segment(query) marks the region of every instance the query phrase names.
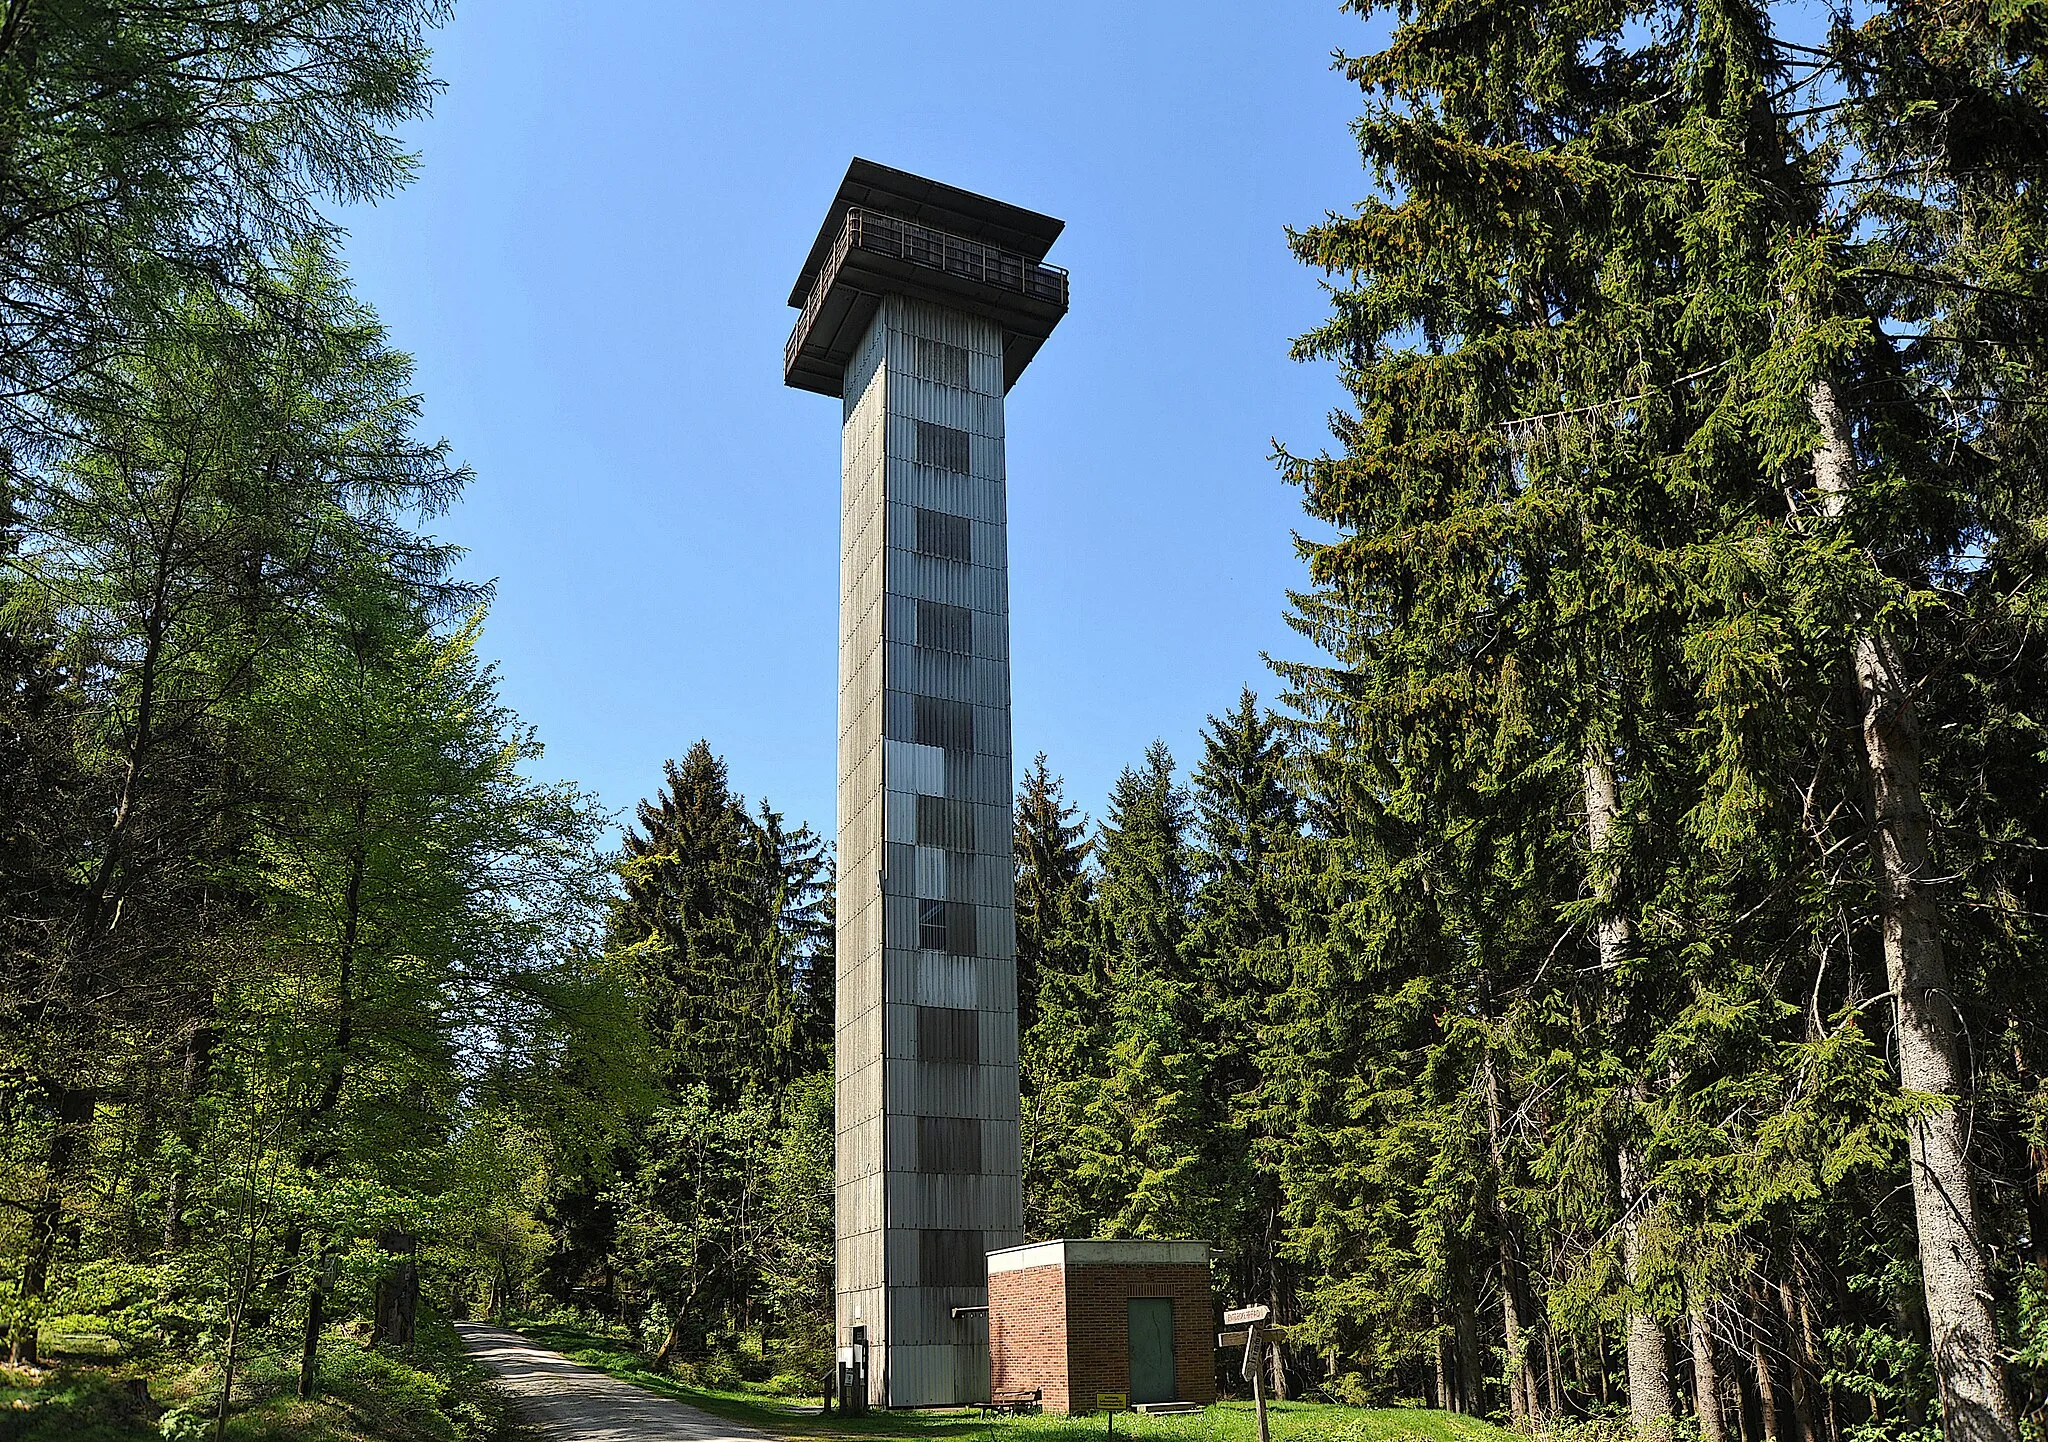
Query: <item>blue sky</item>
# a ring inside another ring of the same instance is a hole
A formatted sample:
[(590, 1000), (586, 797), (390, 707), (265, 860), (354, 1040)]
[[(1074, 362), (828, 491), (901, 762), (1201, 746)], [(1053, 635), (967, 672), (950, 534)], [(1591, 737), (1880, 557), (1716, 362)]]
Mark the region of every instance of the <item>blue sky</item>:
[(1117, 772), (1159, 736), (1191, 764), (1201, 723), (1247, 684), (1273, 692), (1259, 653), (1302, 654), (1281, 618), (1300, 509), (1268, 460), (1272, 439), (1314, 449), (1340, 396), (1330, 368), (1289, 362), (1286, 343), (1325, 311), (1318, 278), (1290, 260), (1282, 232), (1358, 199), (1364, 180), (1347, 130), (1358, 96), (1328, 65), (1333, 47), (1366, 48), (1368, 28), (1326, 0), (1046, 3), (723, 4), (622, 0), (583, 6), (468, 0), (436, 45), (446, 91), (433, 118), (413, 129), (422, 178), (398, 198), (344, 215), (357, 285), (416, 359), (430, 426), (478, 471), (470, 496), (436, 528), (470, 550), (466, 571), (499, 584), (484, 649), (502, 663), (503, 694), (549, 746), (540, 773), (576, 779), (622, 810), (658, 784), (662, 762), (704, 736), (729, 760), (737, 787), (829, 832), (833, 827), (837, 562), (837, 403), (780, 384), (789, 287), (848, 159), (857, 154), (1061, 216), (1069, 228), (1048, 258), (1072, 270), (1072, 311), (1009, 398), (1015, 752), (1044, 751), (1093, 814)]

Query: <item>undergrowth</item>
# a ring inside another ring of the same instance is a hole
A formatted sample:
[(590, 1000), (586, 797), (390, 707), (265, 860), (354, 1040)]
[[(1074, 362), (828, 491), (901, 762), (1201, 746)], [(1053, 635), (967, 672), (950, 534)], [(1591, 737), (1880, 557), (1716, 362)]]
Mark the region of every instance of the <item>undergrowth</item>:
[[(260, 1356), (238, 1375), (227, 1432), (228, 1442), (501, 1442), (511, 1434), (506, 1404), (443, 1318), (422, 1314), (411, 1351), (373, 1350), (346, 1336), (332, 1335), (322, 1340), (318, 1396), (297, 1400), (295, 1358)], [(35, 1372), (0, 1367), (0, 1442), (210, 1442), (220, 1377), (214, 1364), (160, 1355), (100, 1361), (66, 1357), (62, 1366)]]

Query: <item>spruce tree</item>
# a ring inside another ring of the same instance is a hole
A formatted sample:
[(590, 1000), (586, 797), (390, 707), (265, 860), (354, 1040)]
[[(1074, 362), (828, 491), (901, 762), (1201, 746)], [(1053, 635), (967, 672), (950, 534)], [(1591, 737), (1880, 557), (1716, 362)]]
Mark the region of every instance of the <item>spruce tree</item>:
[(1021, 1110), (1026, 1231), (1032, 1237), (1098, 1235), (1104, 1224), (1104, 1203), (1083, 1181), (1086, 1110), (1097, 1092), (1110, 1035), (1110, 959), (1094, 929), (1095, 872), (1090, 864), (1096, 850), (1085, 820), (1067, 800), (1063, 783), (1040, 752), (1020, 782), (1016, 803), (1015, 837)]
[(1050, 771), (1045, 753), (1039, 752), (1019, 782), (1015, 805), (1015, 900), (1019, 1036), (1028, 1035), (1037, 1021), (1039, 990), (1056, 976), (1080, 981), (1087, 951), (1081, 932), (1092, 895), (1086, 873), (1091, 850), (1087, 821), (1065, 797), (1063, 780)]
[[(1332, 321), (1301, 348), (1339, 361), (1358, 408), (1337, 421), (1343, 455), (1295, 464), (1310, 510), (1342, 535), (1309, 551), (1316, 590), (1298, 600), (1298, 623), (1341, 663), (1289, 671), (1317, 746), (1318, 807), (1364, 820), (1372, 876), (1425, 866), (1450, 942), (1478, 959), (1469, 1014), (1497, 1020), (1488, 1073), (1545, 1103), (1528, 1158), (1559, 1236), (1585, 1231), (1614, 1262), (1554, 1277), (1553, 1312), (1617, 1304), (1629, 1318), (1630, 1400), (1645, 1431), (1671, 1410), (1664, 1329), (1682, 1317), (1736, 1319), (1756, 1344), (1755, 1394), (1809, 1416), (1819, 1370), (1800, 1249), (1838, 1224), (1809, 1200), (1889, 1163), (1873, 1138), (1902, 1131), (1945, 1426), (1953, 1437), (2011, 1437), (1997, 1354), (1993, 1249), (2010, 1222), (1979, 1215), (1967, 1151), (1961, 1036), (2010, 1024), (2010, 937), (2031, 929), (1999, 880), (2027, 821), (1983, 801), (1969, 762), (2001, 753), (2001, 719), (2039, 706), (2004, 687), (1994, 714), (1974, 677), (1999, 669), (2036, 607), (2039, 491), (2020, 421), (2038, 401), (2027, 362), (2039, 334), (2032, 206), (2040, 109), (2024, 28), (2007, 16), (1881, 8), (1815, 46), (1783, 38), (1784, 17), (1761, 5), (1404, 9), (1389, 48), (1346, 63), (1370, 99), (1357, 133), (1383, 192), (1296, 239), (1302, 257), (1348, 278)], [(1884, 1096), (1866, 967), (1879, 954), (1898, 1020), (1900, 1087)], [(1930, 732), (1918, 714), (1939, 695), (1966, 724)], [(1783, 1336), (1793, 1358), (1788, 1400), (1766, 1357)], [(1411, 937), (1394, 956), (1403, 975), (1425, 961)], [(1709, 1388), (1713, 1346), (1693, 1358)]]
[(735, 1101), (750, 1084), (763, 1085), (782, 1074), (792, 1031), (775, 1023), (791, 1006), (775, 962), (776, 894), (760, 835), (741, 800), (729, 788), (725, 763), (701, 740), (665, 768), (665, 785), (637, 809), (638, 826), (625, 835), (620, 871), (622, 889), (610, 922), (612, 946), (629, 951), (645, 999), (650, 1029), (663, 1051), (665, 1083), (674, 1095), (701, 1082), (716, 1102)]
[[(1270, 1061), (1269, 1013), (1274, 994), (1285, 981), (1292, 909), (1300, 902), (1301, 823), (1286, 744), (1278, 721), (1247, 687), (1229, 712), (1209, 718), (1203, 734), (1203, 759), (1191, 778), (1196, 880), (1193, 924), (1181, 952), (1203, 994), (1201, 1046), (1209, 1058), (1207, 1071), (1214, 1107), (1227, 1123), (1218, 1138), (1218, 1186), (1239, 1204), (1219, 1213), (1236, 1218), (1237, 1231), (1216, 1238), (1226, 1253), (1227, 1286), (1234, 1297), (1264, 1299), (1283, 1324), (1297, 1320), (1296, 1274), (1280, 1257), (1283, 1200), (1273, 1156), (1276, 1140), (1262, 1125), (1258, 1098)], [(1269, 1348), (1270, 1386), (1283, 1399), (1294, 1390), (1283, 1345)]]

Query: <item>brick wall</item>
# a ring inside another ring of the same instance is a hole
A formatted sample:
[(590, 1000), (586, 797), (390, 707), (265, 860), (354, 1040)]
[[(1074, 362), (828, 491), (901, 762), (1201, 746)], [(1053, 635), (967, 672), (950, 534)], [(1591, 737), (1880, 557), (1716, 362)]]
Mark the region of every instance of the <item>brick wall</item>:
[(1129, 1392), (1128, 1301), (1135, 1297), (1170, 1297), (1174, 1303), (1176, 1399), (1207, 1405), (1215, 1400), (1215, 1347), (1216, 1313), (1207, 1266), (1098, 1264), (1070, 1266), (1066, 1280), (1068, 1300), (1069, 1390), (1077, 1411), (1092, 1411), (1098, 1391)]
[(989, 1276), (991, 1393), (1043, 1389), (1045, 1410), (1064, 1414), (1072, 1411), (1068, 1390), (1065, 1267), (1057, 1264), (993, 1273)]
[(1218, 1322), (1208, 1267), (1181, 1265), (1044, 1265), (990, 1274), (991, 1388), (996, 1392), (1042, 1388), (1047, 1412), (1076, 1413), (1093, 1411), (1097, 1392), (1129, 1392), (1128, 1303), (1133, 1297), (1169, 1297), (1174, 1303), (1176, 1389), (1179, 1400), (1208, 1404), (1216, 1399), (1214, 1334)]

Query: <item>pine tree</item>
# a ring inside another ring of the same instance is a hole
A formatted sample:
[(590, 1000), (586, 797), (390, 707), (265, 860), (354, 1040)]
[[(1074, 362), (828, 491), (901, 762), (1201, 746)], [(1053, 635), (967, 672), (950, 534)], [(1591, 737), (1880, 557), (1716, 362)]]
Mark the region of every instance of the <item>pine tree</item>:
[(620, 871), (623, 887), (611, 920), (612, 945), (631, 950), (648, 1008), (650, 1029), (663, 1050), (666, 1085), (677, 1096), (690, 1084), (703, 1083), (717, 1103), (735, 1101), (750, 1084), (764, 1084), (786, 1073), (787, 1051), (794, 1032), (776, 1019), (789, 1017), (792, 999), (776, 957), (779, 883), (761, 835), (742, 802), (729, 788), (725, 764), (701, 741), (665, 769), (666, 785), (638, 808), (638, 827), (625, 835)]
[[(1257, 1098), (1269, 1064), (1269, 1014), (1273, 995), (1286, 978), (1291, 915), (1300, 898), (1301, 822), (1280, 724), (1246, 687), (1232, 711), (1210, 718), (1203, 734), (1203, 760), (1191, 779), (1197, 876), (1193, 925), (1181, 951), (1205, 994), (1200, 1044), (1207, 1055), (1212, 1104), (1226, 1122), (1218, 1137), (1220, 1203), (1231, 1201), (1236, 1231), (1216, 1238), (1226, 1251), (1227, 1286), (1233, 1296), (1264, 1299), (1284, 1324), (1297, 1320), (1296, 1277), (1279, 1256), (1283, 1200), (1271, 1155), (1276, 1139), (1262, 1129)], [(1270, 1384), (1276, 1397), (1287, 1398), (1293, 1389), (1284, 1346), (1269, 1348)]]
[(1087, 839), (1087, 820), (1065, 799), (1063, 779), (1050, 772), (1045, 753), (1038, 753), (1020, 781), (1015, 804), (1015, 835), (1018, 1022), (1020, 1036), (1029, 1034), (1037, 1020), (1039, 990), (1054, 976), (1081, 981), (1086, 948), (1080, 935), (1092, 896), (1086, 873), (1092, 847)]
[[(1598, 12), (1546, 6), (1405, 10), (1391, 46), (1347, 64), (1371, 103), (1358, 134), (1384, 194), (1296, 238), (1302, 257), (1350, 278), (1332, 321), (1302, 348), (1340, 361), (1359, 408), (1337, 422), (1344, 455), (1294, 465), (1310, 510), (1343, 535), (1309, 551), (1317, 591), (1298, 599), (1298, 623), (1341, 663), (1290, 671), (1316, 747), (1317, 807), (1364, 846), (1362, 882), (1422, 872), (1430, 909), (1395, 891), (1361, 935), (1394, 971), (1367, 994), (1437, 971), (1409, 916), (1441, 918), (1450, 947), (1477, 960), (1460, 1012), (1492, 1022), (1482, 1072), (1544, 1105), (1478, 1196), (1529, 1169), (1544, 1225), (1581, 1263), (1553, 1275), (1552, 1313), (1628, 1315), (1631, 1403), (1645, 1432), (1672, 1410), (1662, 1330), (1685, 1314), (1736, 1319), (1759, 1362), (1754, 1391), (1812, 1422), (1820, 1366), (1805, 1248), (1842, 1225), (1817, 1199), (1889, 1164), (1876, 1138), (1904, 1131), (1947, 1427), (1954, 1436), (2006, 1438), (1987, 1259), (2003, 1223), (1976, 1217), (1958, 1102), (1910, 1101), (1923, 1090), (1956, 1095), (1962, 1027), (2010, 1024), (1983, 967), (2028, 928), (1995, 878), (2027, 823), (1974, 802), (1966, 762), (2001, 726), (1952, 674), (2004, 655), (2035, 601), (2038, 543), (2027, 516), (2032, 444), (2012, 428), (2038, 402), (2025, 357), (2038, 334), (2031, 206), (2013, 203), (2038, 170), (2038, 103), (2009, 19), (1897, 7), (1813, 46), (1790, 42), (1765, 6), (1642, 4)], [(1885, 1095), (1865, 969), (1872, 947), (1888, 953), (1905, 1093)], [(1938, 755), (1915, 715), (1937, 693), (1962, 703)], [(1969, 907), (1944, 915), (1936, 875), (1962, 878)], [(1942, 952), (1959, 932), (1983, 948), (1960, 974)]]
[(1095, 877), (1087, 822), (1066, 799), (1063, 783), (1040, 752), (1021, 779), (1016, 802), (1015, 839), (1020, 1075), (1025, 1219), (1028, 1236), (1094, 1236), (1104, 1225), (1101, 1200), (1081, 1182), (1087, 1105), (1096, 1093), (1110, 1030), (1109, 959), (1094, 932)]

